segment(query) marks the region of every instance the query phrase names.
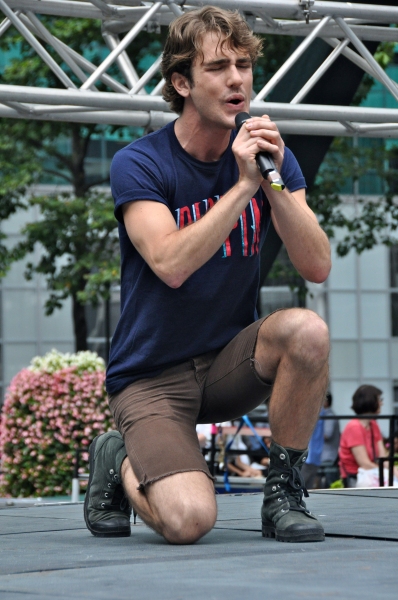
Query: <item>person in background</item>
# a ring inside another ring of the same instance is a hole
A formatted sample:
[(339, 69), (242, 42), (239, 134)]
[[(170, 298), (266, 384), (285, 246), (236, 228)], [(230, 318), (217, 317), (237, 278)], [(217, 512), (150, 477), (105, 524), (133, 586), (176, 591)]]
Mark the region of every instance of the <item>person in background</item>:
[[(315, 488), (315, 483), (318, 472), (318, 469), (321, 463), (321, 458), (324, 442), (324, 420), (319, 418), (312, 435), (309, 444), (308, 458), (302, 468), (302, 473), (306, 488), (311, 489)], [(324, 415), (324, 409), (321, 409), (320, 416)]]
[[(328, 489), (332, 483), (337, 480), (340, 476), (338, 465), (338, 454), (340, 439), (340, 430), (339, 421), (336, 419), (324, 419), (324, 425), (323, 434), (324, 442), (321, 457), (321, 465), (324, 472), (324, 478), (325, 485)], [(331, 393), (327, 392), (325, 399), (323, 416), (335, 416), (333, 409), (331, 407), (333, 398)]]
[(387, 455), (378, 423), (370, 416), (380, 414), (382, 402), (382, 390), (372, 385), (362, 385), (355, 392), (352, 399), (352, 409), (359, 418), (351, 420), (346, 426), (340, 438), (339, 457), (340, 472), (345, 487), (356, 487), (358, 468), (373, 469), (378, 467), (377, 458)]

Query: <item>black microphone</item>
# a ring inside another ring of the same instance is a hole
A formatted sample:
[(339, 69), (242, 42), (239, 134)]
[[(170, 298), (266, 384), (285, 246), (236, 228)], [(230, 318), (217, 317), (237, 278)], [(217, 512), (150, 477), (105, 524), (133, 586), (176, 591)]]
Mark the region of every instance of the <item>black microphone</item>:
[[(276, 168), (274, 161), (269, 153), (262, 151), (256, 154), (256, 163), (264, 179), (268, 180), (272, 188), (277, 191), (281, 191), (285, 189), (285, 185), (281, 177)], [(235, 122), (238, 132), (241, 127), (251, 116), (245, 112), (241, 112), (235, 116)]]

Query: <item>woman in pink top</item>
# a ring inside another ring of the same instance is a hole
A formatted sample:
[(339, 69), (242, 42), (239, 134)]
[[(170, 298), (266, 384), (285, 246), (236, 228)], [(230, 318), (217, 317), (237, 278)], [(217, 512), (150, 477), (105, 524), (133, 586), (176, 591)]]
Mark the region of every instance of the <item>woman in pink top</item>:
[(361, 385), (354, 394), (352, 408), (359, 417), (349, 422), (341, 435), (339, 451), (339, 462), (341, 474), (345, 487), (355, 487), (356, 483), (358, 468), (371, 469), (379, 467), (376, 459), (387, 455), (380, 430), (377, 422), (368, 416), (380, 413), (382, 401), (382, 391), (373, 385)]

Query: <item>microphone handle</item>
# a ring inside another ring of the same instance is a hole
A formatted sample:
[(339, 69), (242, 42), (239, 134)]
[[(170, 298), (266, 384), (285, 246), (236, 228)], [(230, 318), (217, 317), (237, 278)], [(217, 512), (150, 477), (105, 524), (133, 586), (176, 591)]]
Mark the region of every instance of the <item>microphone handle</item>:
[(266, 180), (267, 176), (270, 171), (276, 170), (275, 164), (270, 154), (266, 152), (259, 152), (256, 156), (256, 162), (261, 173)]

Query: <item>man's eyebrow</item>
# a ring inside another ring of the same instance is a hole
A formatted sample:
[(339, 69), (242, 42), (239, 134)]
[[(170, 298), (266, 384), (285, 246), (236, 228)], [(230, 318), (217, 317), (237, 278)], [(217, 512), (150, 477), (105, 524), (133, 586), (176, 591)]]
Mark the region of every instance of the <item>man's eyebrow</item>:
[[(211, 61), (205, 61), (202, 63), (204, 67), (219, 65), (220, 65), (232, 62), (230, 58), (225, 57), (225, 58), (216, 59)], [(235, 61), (238, 63), (250, 63), (250, 65), (252, 61), (251, 61), (250, 57), (240, 57)]]

